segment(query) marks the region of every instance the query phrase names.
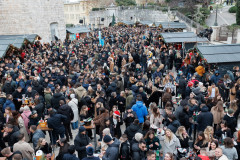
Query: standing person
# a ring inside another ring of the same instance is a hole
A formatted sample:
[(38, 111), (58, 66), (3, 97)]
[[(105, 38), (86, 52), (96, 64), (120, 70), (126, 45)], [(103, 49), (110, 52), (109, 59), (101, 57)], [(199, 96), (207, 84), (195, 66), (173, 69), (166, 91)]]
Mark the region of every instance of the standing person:
[(22, 104), (22, 97), (23, 91), (22, 93), (22, 89), (20, 86), (13, 92), (12, 97), (13, 95), (13, 101), (16, 107), (17, 111), (19, 110)]
[(74, 130), (78, 128), (78, 118), (79, 120), (78, 112), (79, 114), (78, 109), (78, 101), (75, 97), (75, 94), (70, 94), (71, 101), (68, 102), (68, 104), (71, 108), (73, 112), (74, 117), (73, 118), (71, 122), (72, 126), (73, 131)]
[(17, 130), (19, 129), (10, 124), (7, 124), (4, 130), (3, 137), (4, 142), (8, 142), (8, 146), (13, 147), (14, 144), (18, 142), (18, 137), (20, 134), (19, 130)]
[(212, 113), (208, 111), (208, 107), (204, 104), (203, 103), (200, 107), (201, 109), (201, 113), (197, 116), (198, 130), (199, 131), (204, 131), (207, 126), (212, 126), (213, 122), (213, 117)]
[(67, 153), (63, 155), (63, 159), (61, 160), (79, 160), (79, 157), (78, 159), (74, 153), (75, 153), (75, 146), (74, 145), (70, 145), (68, 148), (68, 153)]
[(120, 111), (116, 111), (114, 112), (112, 117), (110, 117), (111, 124), (113, 124), (114, 129), (114, 133), (117, 138), (120, 138), (121, 136), (122, 135), (120, 126), (124, 123), (122, 121), (121, 114), (118, 112)]
[(29, 143), (25, 142), (25, 139), (24, 134), (20, 133), (18, 136), (18, 139), (19, 141), (13, 145), (13, 149), (14, 153), (16, 151), (20, 151), (22, 154), (23, 158), (26, 158), (28, 160), (33, 160), (34, 149), (31, 147)]
[(149, 150), (146, 154), (147, 158), (147, 160), (156, 160), (156, 155), (154, 151)]
[(109, 135), (105, 135), (103, 139), (104, 141), (108, 146), (107, 150), (99, 155), (100, 158), (102, 158), (102, 160), (118, 160), (119, 152), (120, 141), (118, 139), (114, 138), (112, 139)]
[(224, 139), (224, 145), (221, 147), (224, 155), (226, 155), (229, 160), (237, 160), (238, 158), (238, 154), (236, 148), (234, 146), (233, 140), (230, 138), (228, 137)]
[(155, 132), (153, 130), (149, 130), (151, 131), (148, 131), (144, 138), (146, 142), (147, 148), (149, 150), (153, 150), (157, 151), (155, 150), (159, 150), (161, 149), (161, 145), (159, 140), (158, 137), (155, 136)]
[(64, 138), (65, 130), (65, 128), (63, 124), (67, 119), (67, 117), (63, 115), (59, 114), (56, 114), (52, 109), (50, 112), (49, 110), (50, 118), (48, 118), (47, 123), (48, 123), (48, 127), (53, 129), (53, 144), (56, 144), (56, 142), (60, 134), (61, 139), (62, 138)]
[(29, 122), (29, 117), (31, 114), (30, 108), (28, 106), (24, 106), (23, 109), (23, 113), (22, 111), (21, 116), (24, 122), (25, 128), (26, 128), (28, 133), (30, 133), (28, 124)]
[(160, 126), (162, 123), (163, 118), (161, 117), (160, 110), (156, 105), (155, 107), (153, 107), (151, 116), (150, 117), (150, 125), (152, 126), (156, 126), (154, 127), (160, 128)]
[(35, 149), (37, 146), (38, 142), (40, 138), (45, 138), (45, 134), (39, 129), (38, 130), (36, 125), (32, 125), (31, 127), (30, 125), (30, 131), (32, 134), (32, 138), (33, 148)]
[(139, 142), (132, 145), (132, 159), (137, 160), (145, 160), (146, 158), (146, 153), (147, 149), (146, 142), (144, 140), (140, 140)]
[(10, 107), (12, 111), (17, 109), (15, 109), (15, 106), (13, 102), (13, 98), (12, 95), (8, 94), (6, 98), (7, 99), (3, 106), (3, 114), (5, 112), (5, 108)]
[(135, 134), (139, 132), (140, 134), (142, 132), (141, 127), (139, 124), (139, 120), (137, 119), (135, 119), (133, 123), (129, 126), (127, 127), (124, 133), (127, 135), (128, 140), (130, 140), (131, 141), (135, 135)]
[(77, 135), (74, 140), (74, 144), (76, 148), (76, 150), (78, 153), (78, 158), (81, 160), (86, 157), (87, 157), (86, 148), (91, 147), (92, 147), (92, 144), (90, 143), (90, 139), (86, 133), (86, 131), (85, 127), (81, 126), (79, 127), (79, 131)]
[(237, 121), (235, 117), (234, 116), (234, 111), (231, 109), (229, 109), (227, 114), (224, 116), (223, 120), (225, 120), (228, 128), (230, 129), (232, 134), (236, 131)]
[(67, 141), (66, 138), (62, 138), (56, 142), (58, 143), (60, 147), (58, 157), (57, 155), (56, 160), (63, 160), (63, 158), (64, 154), (68, 153), (68, 149), (70, 145)]
[(217, 106), (212, 107), (211, 112), (213, 115), (214, 130), (216, 131), (217, 124), (218, 126), (221, 122), (224, 116), (223, 102), (222, 101), (218, 101), (216, 105)]
[(215, 83), (212, 83), (211, 86), (208, 87), (208, 96), (212, 98), (216, 98), (219, 94), (219, 90), (218, 87), (216, 87)]
[(126, 109), (126, 111), (123, 116), (123, 121), (125, 122), (126, 128), (131, 125), (134, 121), (136, 118), (137, 120), (137, 116), (135, 112), (133, 111), (132, 110), (130, 106), (127, 106)]
[(207, 154), (211, 160), (213, 160), (215, 157), (215, 153), (216, 149), (218, 146), (218, 141), (214, 141), (216, 140), (213, 141), (208, 143), (208, 147), (206, 148), (207, 150)]
[(66, 104), (65, 103), (63, 100), (59, 100), (61, 101), (59, 102), (60, 106), (58, 110), (58, 113), (63, 115), (67, 117), (67, 118), (63, 123), (63, 124), (65, 128), (65, 133), (67, 141), (69, 141), (69, 136), (71, 140), (73, 138), (70, 126), (71, 120), (73, 119), (74, 115), (73, 111), (72, 111), (71, 107), (70, 107)]
[(61, 101), (59, 100), (63, 100), (65, 103), (65, 99), (62, 93), (60, 93), (60, 89), (56, 89), (54, 94), (53, 95), (51, 99), (51, 105), (54, 109), (58, 110), (58, 109), (60, 106), (59, 102)]
[(180, 142), (181, 146), (181, 148), (189, 148), (189, 137), (186, 130), (184, 126), (180, 126), (177, 131), (176, 134), (176, 135)]
[(37, 151), (38, 150), (42, 150), (45, 155), (48, 155), (52, 153), (52, 148), (51, 147), (47, 142), (45, 138), (39, 138), (37, 146), (35, 150)]
[(89, 146), (90, 147), (86, 148), (87, 157), (86, 157), (81, 160), (100, 160), (100, 158), (98, 157), (96, 157), (92, 154), (94, 154), (94, 150), (93, 147)]
[(174, 135), (170, 129), (166, 129), (165, 132), (165, 136), (162, 131), (164, 131), (160, 128), (159, 130), (160, 134), (159, 138), (161, 142), (162, 140), (163, 142), (162, 146), (163, 150), (163, 154), (164, 156), (167, 152), (174, 153), (172, 154), (177, 155), (177, 151), (176, 149), (177, 147), (181, 147), (181, 145), (179, 139)]
[(137, 95), (137, 99), (136, 99), (137, 101), (135, 105), (133, 105), (132, 109), (135, 113), (136, 112), (138, 118), (141, 125), (144, 121), (144, 120), (148, 114), (148, 112), (146, 107), (143, 103), (142, 101), (142, 97), (141, 95)]
[(203, 132), (201, 131), (199, 132), (198, 133), (197, 138), (194, 144), (194, 150), (199, 154), (200, 153), (200, 149), (203, 148), (207, 147), (208, 145), (207, 141), (206, 140)]
[(120, 139), (121, 144), (120, 147), (120, 156), (119, 154), (120, 160), (126, 160), (130, 159), (130, 144), (128, 140), (128, 138), (126, 134), (123, 134)]

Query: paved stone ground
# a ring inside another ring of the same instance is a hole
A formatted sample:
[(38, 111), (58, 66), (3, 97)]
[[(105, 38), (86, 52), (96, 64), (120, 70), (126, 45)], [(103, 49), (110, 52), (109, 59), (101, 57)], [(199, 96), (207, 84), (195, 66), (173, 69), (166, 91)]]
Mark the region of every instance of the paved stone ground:
[[(234, 23), (236, 23), (236, 18), (235, 14), (229, 13), (228, 11), (230, 7), (233, 7), (231, 6), (225, 6), (222, 8), (218, 9), (218, 13), (217, 20), (219, 26), (223, 25), (227, 24), (225, 25), (230, 25)], [(206, 24), (209, 26), (213, 26), (215, 21), (216, 14), (216, 10), (214, 10), (213, 13), (212, 12), (206, 21)]]

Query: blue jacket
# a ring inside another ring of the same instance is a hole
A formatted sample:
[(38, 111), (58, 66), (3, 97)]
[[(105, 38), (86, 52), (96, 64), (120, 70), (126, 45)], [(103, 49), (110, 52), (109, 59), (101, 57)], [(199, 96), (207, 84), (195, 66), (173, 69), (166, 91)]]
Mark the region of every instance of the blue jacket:
[(16, 110), (15, 107), (14, 103), (10, 100), (6, 100), (6, 101), (3, 106), (3, 113), (5, 113), (5, 109), (6, 107), (10, 107), (12, 111), (15, 110)]
[(146, 107), (143, 103), (142, 101), (137, 101), (135, 105), (133, 105), (132, 110), (136, 112), (138, 118), (140, 123), (143, 123), (144, 121), (144, 117), (148, 115), (148, 112)]
[(79, 158), (77, 158), (75, 154), (71, 154), (68, 153), (64, 154), (64, 155), (62, 160), (79, 160)]
[(32, 141), (34, 149), (37, 147), (38, 140), (41, 138), (45, 138), (45, 135), (42, 131), (42, 130), (37, 129), (33, 134)]

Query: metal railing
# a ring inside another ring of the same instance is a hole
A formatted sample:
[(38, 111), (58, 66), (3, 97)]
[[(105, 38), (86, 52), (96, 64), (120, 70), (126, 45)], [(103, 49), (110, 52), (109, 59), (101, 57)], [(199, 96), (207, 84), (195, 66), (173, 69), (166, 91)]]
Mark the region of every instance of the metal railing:
[(191, 27), (196, 28), (197, 32), (198, 33), (203, 30), (205, 29), (205, 27), (189, 18), (184, 15), (178, 11), (173, 11), (173, 12), (178, 18), (186, 23)]

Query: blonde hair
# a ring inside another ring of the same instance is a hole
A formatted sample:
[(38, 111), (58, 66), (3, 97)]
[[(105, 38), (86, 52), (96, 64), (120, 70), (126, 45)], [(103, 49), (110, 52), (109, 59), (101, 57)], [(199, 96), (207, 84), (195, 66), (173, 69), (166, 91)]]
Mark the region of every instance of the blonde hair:
[(230, 104), (229, 108), (233, 110), (234, 110), (235, 113), (238, 108), (237, 103), (237, 102), (238, 101), (234, 100), (230, 102)]
[(170, 133), (170, 137), (169, 137), (165, 134), (165, 140), (164, 141), (170, 142), (173, 138), (173, 134), (171, 130), (170, 129), (166, 129), (165, 133), (167, 132), (168, 130), (171, 134)]
[(87, 105), (83, 105), (80, 112), (80, 115), (85, 115), (86, 117), (87, 111), (83, 110), (89, 107), (85, 106)]
[(45, 138), (39, 138), (36, 148), (37, 149), (39, 149), (43, 146), (41, 144), (44, 139)]
[(179, 138), (183, 140), (184, 139), (183, 135), (183, 131), (186, 130), (184, 126), (180, 126), (177, 131), (176, 134), (178, 137), (181, 137)]
[(214, 130), (212, 126), (207, 126), (207, 127), (204, 131), (204, 135), (207, 142), (211, 142), (213, 139)]

